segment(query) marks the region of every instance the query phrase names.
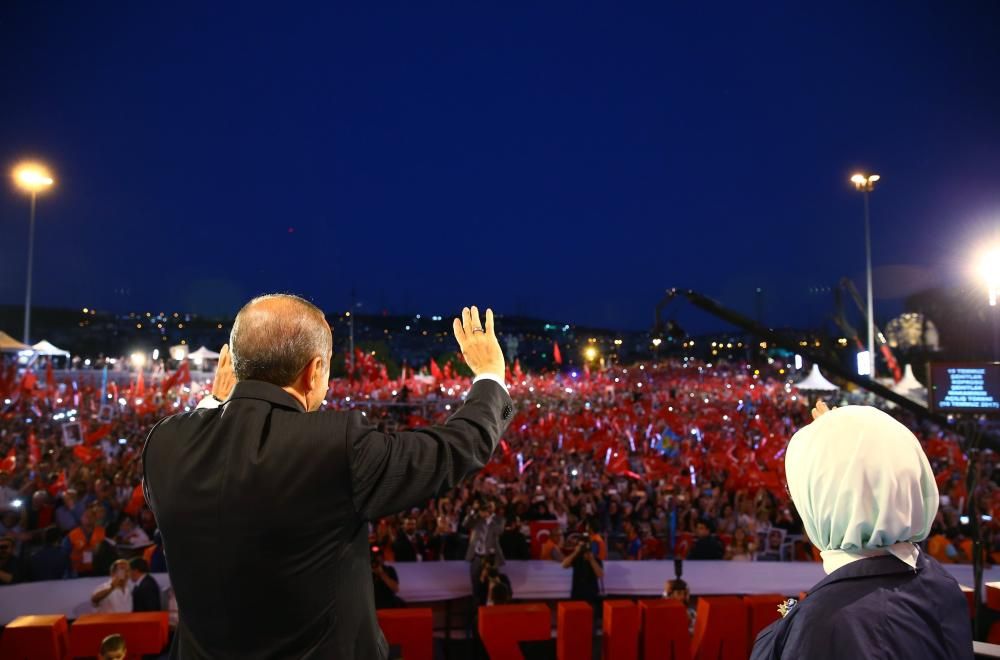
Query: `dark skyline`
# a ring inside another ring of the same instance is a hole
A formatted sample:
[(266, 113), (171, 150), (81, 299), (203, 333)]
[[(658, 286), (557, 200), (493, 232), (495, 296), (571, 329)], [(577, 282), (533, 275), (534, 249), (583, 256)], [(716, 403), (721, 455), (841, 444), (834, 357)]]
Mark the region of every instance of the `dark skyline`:
[[(773, 325), (813, 325), (832, 309), (829, 295), (808, 293), (849, 275), (863, 288), (862, 202), (847, 180), (854, 169), (869, 168), (883, 177), (871, 200), (877, 308), (898, 310), (901, 297), (934, 284), (963, 281), (974, 249), (995, 234), (1000, 221), (1000, 12), (993, 3), (852, 3), (826, 13), (798, 4), (635, 9), (567, 3), (539, 8), (470, 6), (288, 9), (254, 1), (230, 8), (126, 3), (114, 7), (14, 2), (0, 7), (0, 56), (4, 62), (0, 146), (5, 181), (0, 198), (0, 304), (24, 301), (28, 200), (10, 184), (9, 167), (29, 156), (51, 165), (57, 186), (39, 200), (33, 297), (35, 305), (232, 314), (251, 295), (280, 289), (306, 295), (328, 310), (347, 309), (352, 287), (366, 310), (451, 315), (470, 301), (508, 313), (614, 328), (646, 328), (665, 287), (691, 287), (753, 315), (755, 288), (763, 287), (766, 319)], [(683, 313), (696, 326), (719, 326), (694, 312)]]

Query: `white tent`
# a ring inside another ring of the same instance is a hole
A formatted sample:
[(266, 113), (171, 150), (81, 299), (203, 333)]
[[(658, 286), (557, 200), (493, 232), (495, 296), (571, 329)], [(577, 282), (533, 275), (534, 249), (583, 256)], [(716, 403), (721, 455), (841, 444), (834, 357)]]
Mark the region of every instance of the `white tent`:
[(220, 354), (210, 350), (204, 346), (201, 347), (188, 355), (188, 358), (196, 362), (213, 359), (219, 359)]
[(912, 365), (906, 364), (902, 379), (891, 388), (896, 393), (911, 399), (924, 403), (926, 402), (926, 388), (915, 377), (912, 369)]
[(34, 345), (33, 348), (38, 355), (49, 356), (54, 356), (69, 357), (71, 352), (58, 348), (46, 340), (42, 340)]
[(806, 391), (829, 392), (838, 391), (840, 388), (829, 381), (822, 375), (817, 364), (813, 364), (812, 369), (808, 376), (798, 383), (796, 386), (799, 390)]
[(3, 331), (0, 331), (0, 353), (18, 353), (22, 351), (31, 351), (32, 347), (26, 344), (21, 343)]

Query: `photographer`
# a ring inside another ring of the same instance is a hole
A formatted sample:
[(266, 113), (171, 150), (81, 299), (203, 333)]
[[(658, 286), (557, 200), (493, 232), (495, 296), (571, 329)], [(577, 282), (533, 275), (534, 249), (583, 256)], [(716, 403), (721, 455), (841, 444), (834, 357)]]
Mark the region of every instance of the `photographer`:
[(496, 565), (494, 557), (488, 557), (483, 559), (477, 593), (479, 597), (481, 604), (490, 605), (504, 604), (510, 601), (513, 594), (511, 584), (508, 576), (500, 572)]
[(505, 560), (499, 541), (504, 528), (503, 516), (496, 514), (496, 504), (492, 501), (475, 503), (463, 524), (470, 535), (466, 558), (470, 563), (470, 576), (474, 594), (480, 604), (485, 604), (488, 594), (482, 583), (482, 573), (488, 562), (495, 567), (503, 565)]
[(387, 609), (404, 607), (404, 602), (398, 597), (399, 585), (399, 578), (394, 568), (385, 564), (382, 549), (378, 546), (371, 546), (371, 563), (375, 605), (375, 609)]
[(572, 579), (571, 599), (588, 601), (598, 612), (601, 593), (599, 581), (604, 574), (602, 561), (594, 553), (593, 543), (587, 538), (578, 538), (575, 549), (562, 562), (563, 569), (573, 568)]

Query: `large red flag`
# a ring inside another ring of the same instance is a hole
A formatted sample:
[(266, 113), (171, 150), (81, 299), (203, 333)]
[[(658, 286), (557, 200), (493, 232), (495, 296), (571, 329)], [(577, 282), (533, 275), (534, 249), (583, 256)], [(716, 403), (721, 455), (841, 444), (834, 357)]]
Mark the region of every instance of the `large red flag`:
[(443, 375), (440, 368), (436, 362), (432, 357), (430, 361), (431, 375), (437, 380), (441, 380), (443, 377)]
[(562, 359), (561, 352), (559, 347), (558, 342), (554, 342), (553, 351), (553, 356), (554, 362), (558, 365), (562, 365)]

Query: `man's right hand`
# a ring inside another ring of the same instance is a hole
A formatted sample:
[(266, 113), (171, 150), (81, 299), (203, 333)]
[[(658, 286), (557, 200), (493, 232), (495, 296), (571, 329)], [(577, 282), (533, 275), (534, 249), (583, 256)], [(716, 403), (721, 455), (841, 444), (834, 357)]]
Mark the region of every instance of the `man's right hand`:
[(494, 330), (494, 317), (491, 309), (486, 310), (485, 326), (481, 323), (478, 307), (463, 308), (462, 317), (453, 320), (453, 330), (466, 362), (475, 376), (489, 373), (503, 380), (505, 373), (505, 361)]

